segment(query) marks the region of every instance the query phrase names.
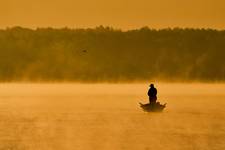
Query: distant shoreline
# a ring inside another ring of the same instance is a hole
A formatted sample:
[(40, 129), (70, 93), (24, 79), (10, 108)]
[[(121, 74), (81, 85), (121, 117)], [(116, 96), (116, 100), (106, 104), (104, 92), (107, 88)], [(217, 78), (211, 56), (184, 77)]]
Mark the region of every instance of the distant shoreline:
[(40, 28), (36, 30), (26, 29), (21, 27), (9, 28), (5, 30), (0, 30), (0, 82), (19, 81), (49, 81), (53, 82), (57, 81), (94, 82), (127, 82), (159, 80), (172, 82), (181, 81), (191, 81), (212, 82), (225, 81), (225, 41), (225, 30), (220, 31), (209, 29), (193, 29), (189, 28), (183, 29), (179, 28), (156, 30), (145, 27), (135, 30), (130, 30), (126, 32), (108, 27), (101, 26), (91, 29), (76, 29), (72, 30), (67, 28), (58, 29), (48, 28)]
[(0, 28), (0, 30), (9, 30), (17, 28), (28, 30), (36, 31), (37, 30), (43, 30), (47, 29), (58, 30), (72, 30), (70, 31), (79, 30), (94, 30), (99, 28), (103, 28), (108, 29), (106, 28), (117, 31), (128, 32), (138, 30), (147, 29), (156, 31), (171, 30), (210, 30), (214, 31), (223, 32), (225, 31), (225, 28), (221, 29), (222, 28), (215, 28), (207, 27), (209, 28), (203, 27), (179, 27), (181, 26), (175, 27), (171, 27), (157, 28), (153, 28), (149, 26), (145, 26), (137, 28), (124, 29), (111, 26), (107, 26), (99, 25), (100, 26), (92, 27), (83, 27), (85, 28), (77, 27), (66, 27), (68, 26), (62, 27), (50, 27), (52, 26), (46, 27), (34, 27), (16, 26), (11, 26), (5, 27)]

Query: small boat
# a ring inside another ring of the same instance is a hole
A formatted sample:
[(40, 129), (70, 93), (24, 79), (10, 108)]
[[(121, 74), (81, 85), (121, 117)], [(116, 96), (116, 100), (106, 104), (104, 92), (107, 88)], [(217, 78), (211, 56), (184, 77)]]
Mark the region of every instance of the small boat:
[(139, 103), (141, 108), (145, 111), (148, 112), (159, 112), (164, 111), (162, 110), (166, 107), (166, 103), (164, 104), (160, 104), (158, 101), (157, 103), (153, 105), (151, 104), (152, 105), (148, 104), (150, 103), (146, 104)]

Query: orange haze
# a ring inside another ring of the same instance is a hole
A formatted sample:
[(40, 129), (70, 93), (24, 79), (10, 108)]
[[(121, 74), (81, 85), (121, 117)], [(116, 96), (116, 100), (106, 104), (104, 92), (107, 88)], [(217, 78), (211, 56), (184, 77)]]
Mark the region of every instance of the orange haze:
[(81, 28), (94, 27), (100, 25), (111, 26), (124, 29), (138, 28), (144, 26), (149, 26), (153, 28), (180, 27), (208, 28), (225, 29), (225, 0), (121, 0), (55, 0), (8, 0), (6, 1), (1, 1), (0, 10), (0, 28), (4, 28), (14, 26), (20, 26), (32, 28), (41, 27), (64, 27)]

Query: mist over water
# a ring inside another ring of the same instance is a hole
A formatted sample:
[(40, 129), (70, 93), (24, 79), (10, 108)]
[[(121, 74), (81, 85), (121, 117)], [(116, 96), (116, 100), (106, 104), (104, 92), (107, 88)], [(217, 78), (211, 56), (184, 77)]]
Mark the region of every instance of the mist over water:
[(153, 149), (158, 150), (221, 150), (225, 149), (225, 84), (169, 84), (161, 83), (156, 85), (158, 92), (158, 100), (163, 103), (167, 103), (166, 109), (161, 113), (147, 113), (142, 111), (137, 102), (148, 102), (147, 92), (148, 88), (148, 84), (0, 84), (0, 149), (27, 150), (27, 149), (38, 150), (69, 150), (73, 149), (80, 150), (104, 149), (111, 150), (149, 150)]

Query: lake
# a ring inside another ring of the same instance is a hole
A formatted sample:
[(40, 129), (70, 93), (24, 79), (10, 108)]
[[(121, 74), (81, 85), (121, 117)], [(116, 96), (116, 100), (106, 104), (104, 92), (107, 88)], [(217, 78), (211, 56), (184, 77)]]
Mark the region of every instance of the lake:
[(194, 83), (186, 84), (178, 83), (174, 84), (166, 83), (159, 83), (155, 85), (158, 90), (158, 100), (163, 103), (167, 103), (166, 109), (161, 113), (147, 113), (142, 111), (139, 106), (138, 102), (148, 103), (148, 99), (147, 94), (148, 84), (69, 84), (65, 83), (61, 84), (40, 84), (22, 83), (18, 84), (14, 83), (1, 83), (0, 88), (0, 150), (100, 150), (225, 150), (225, 84), (208, 84)]

